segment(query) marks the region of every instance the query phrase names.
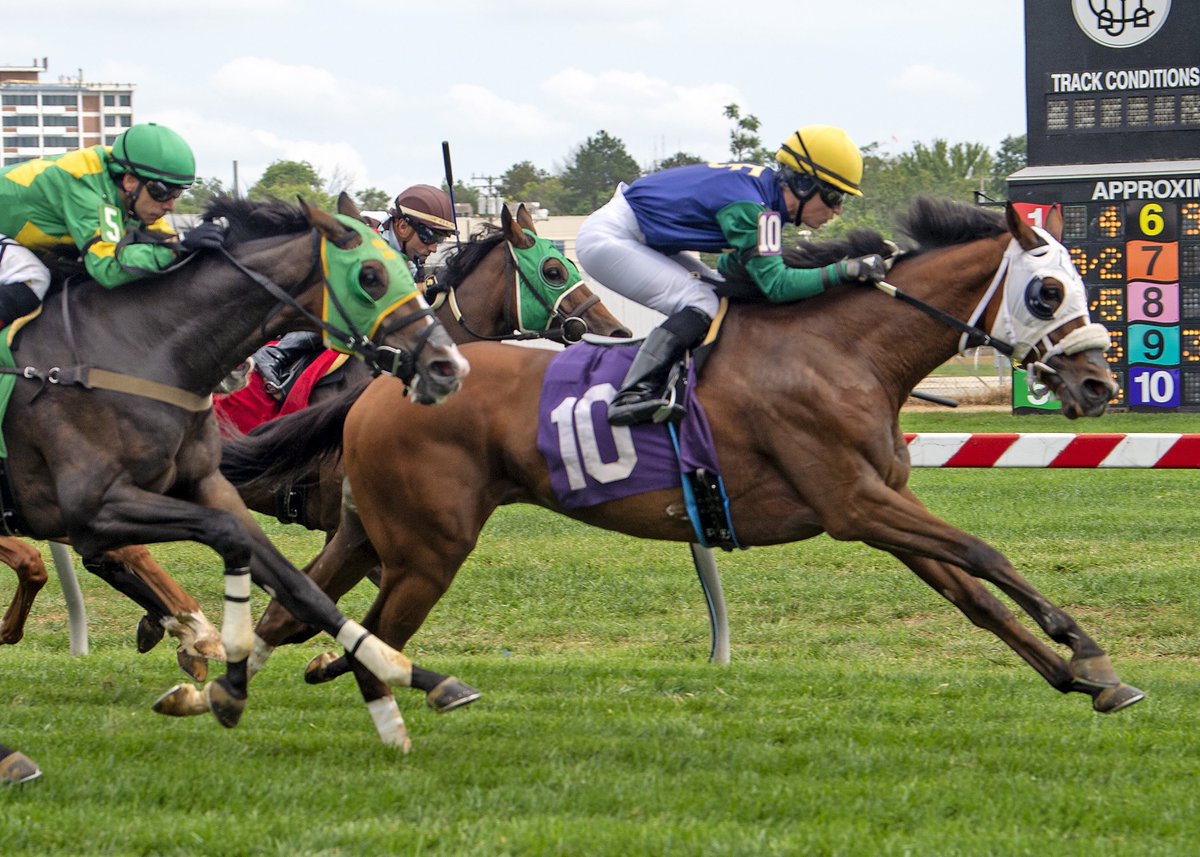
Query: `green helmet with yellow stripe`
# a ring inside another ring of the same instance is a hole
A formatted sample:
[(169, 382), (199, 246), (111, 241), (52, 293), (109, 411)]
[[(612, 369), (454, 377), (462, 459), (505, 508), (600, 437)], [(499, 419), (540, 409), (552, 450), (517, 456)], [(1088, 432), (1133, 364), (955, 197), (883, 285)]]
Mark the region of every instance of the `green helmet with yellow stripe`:
[(189, 186), (195, 182), (195, 159), (190, 146), (175, 132), (164, 126), (153, 123), (144, 123), (131, 126), (117, 138), (112, 147), (113, 173), (130, 173), (144, 180), (157, 180), (172, 185)]

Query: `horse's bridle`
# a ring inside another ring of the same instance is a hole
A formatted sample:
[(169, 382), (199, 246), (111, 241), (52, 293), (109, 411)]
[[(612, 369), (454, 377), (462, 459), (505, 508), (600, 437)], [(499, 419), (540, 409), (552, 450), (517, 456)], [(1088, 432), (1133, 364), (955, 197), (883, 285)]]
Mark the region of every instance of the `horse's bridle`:
[(1025, 369), (1027, 382), (1032, 388), (1037, 373), (1052, 375), (1059, 374), (1047, 361), (1060, 354), (1070, 355), (1094, 347), (1108, 347), (1108, 335), (1101, 325), (1088, 324), (1065, 331), (1069, 320), (1031, 344), (1030, 349), (1020, 357), (1015, 356), (1016, 346), (977, 326), (992, 301), (1004, 294), (1004, 284), (1008, 274), (1009, 258), (1007, 253), (994, 274), (991, 284), (967, 323), (905, 293), (886, 281), (877, 282), (875, 286), (888, 295), (912, 306), (929, 316), (960, 332), (959, 353), (973, 347), (990, 346), (1008, 358), (1014, 367)]
[[(573, 315), (569, 315), (557, 306), (552, 306), (528, 280), (515, 261), (511, 251), (506, 257), (506, 270), (512, 277), (512, 287), (505, 290), (503, 323), (515, 332), (498, 335), (488, 335), (479, 333), (471, 328), (465, 319), (457, 301), (456, 287), (438, 281), (435, 275), (428, 281), (425, 294), (435, 311), (445, 303), (449, 306), (453, 318), (466, 332), (476, 339), (484, 341), (522, 341), (540, 339), (561, 343), (574, 343), (580, 341), (590, 328), (582, 315), (600, 300), (599, 296), (593, 295), (576, 308)], [(537, 300), (548, 313), (547, 327), (540, 331), (518, 330), (518, 324), (514, 319), (513, 305), (517, 300), (522, 286)], [(510, 249), (512, 244), (505, 239)]]
[[(411, 352), (391, 346), (377, 345), (357, 329), (332, 289), (326, 288), (326, 294), (349, 330), (339, 328), (302, 307), (295, 297), (312, 278), (320, 262), (320, 241), (325, 240), (318, 230), (314, 230), (310, 266), (304, 277), (290, 290), (284, 289), (264, 275), (245, 266), (222, 246), (219, 251), (229, 263), (276, 298), (278, 302), (262, 323), (262, 329), (265, 334), (267, 323), (285, 306), (291, 307), (327, 334), (345, 343), (350, 352), (364, 361), (375, 375), (386, 374), (395, 376), (407, 385), (415, 376), (420, 355), (436, 327), (431, 324), (417, 336), (417, 345)], [(433, 314), (433, 309), (427, 306), (389, 323), (380, 330), (381, 340), (392, 333)], [(352, 233), (345, 237), (349, 240), (356, 236)], [(338, 241), (334, 241), (335, 246), (342, 246)]]

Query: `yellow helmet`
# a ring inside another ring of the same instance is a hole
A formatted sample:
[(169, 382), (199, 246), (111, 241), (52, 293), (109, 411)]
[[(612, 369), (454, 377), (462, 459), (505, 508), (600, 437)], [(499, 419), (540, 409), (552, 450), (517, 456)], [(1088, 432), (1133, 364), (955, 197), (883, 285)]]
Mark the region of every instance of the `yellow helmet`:
[(810, 175), (843, 191), (859, 197), (863, 196), (860, 188), (863, 172), (863, 161), (860, 151), (844, 130), (829, 126), (813, 125), (802, 128), (789, 137), (776, 154), (776, 159), (780, 164), (797, 172)]

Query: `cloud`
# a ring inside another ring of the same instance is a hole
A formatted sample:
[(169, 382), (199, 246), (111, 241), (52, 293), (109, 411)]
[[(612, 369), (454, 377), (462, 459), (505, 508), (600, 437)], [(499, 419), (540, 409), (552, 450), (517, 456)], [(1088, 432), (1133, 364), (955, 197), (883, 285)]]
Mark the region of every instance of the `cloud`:
[(292, 65), (258, 57), (240, 57), (221, 66), (211, 76), (212, 83), (222, 97), (234, 102), (250, 103), (269, 108), (274, 112), (291, 109), (311, 110), (314, 105), (336, 106), (344, 89), (335, 76), (327, 70), (307, 65)]
[(977, 97), (982, 94), (980, 88), (965, 76), (929, 65), (919, 64), (905, 67), (898, 76), (891, 79), (887, 85), (888, 90), (906, 95), (923, 96), (945, 96), (959, 98)]
[(589, 125), (579, 129), (588, 135), (604, 129), (634, 145), (649, 139), (660, 139), (668, 136), (683, 149), (706, 157), (722, 157), (727, 144), (729, 124), (722, 114), (726, 104), (746, 102), (737, 86), (721, 83), (682, 84), (644, 73), (614, 70), (592, 73), (576, 68), (566, 68), (544, 81), (540, 87), (564, 114)]
[(472, 84), (457, 84), (449, 88), (445, 102), (439, 112), (448, 119), (454, 118), (464, 131), (477, 137), (518, 141), (562, 134), (569, 125), (531, 103), (515, 101), (500, 95), (485, 87)]

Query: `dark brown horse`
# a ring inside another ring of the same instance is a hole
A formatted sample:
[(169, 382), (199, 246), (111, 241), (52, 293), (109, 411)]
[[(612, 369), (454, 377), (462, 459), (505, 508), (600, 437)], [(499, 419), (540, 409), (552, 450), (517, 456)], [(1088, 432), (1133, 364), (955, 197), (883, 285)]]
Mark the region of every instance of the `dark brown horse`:
[(418, 401), (436, 403), (457, 390), (467, 364), (428, 310), (394, 253), (382, 251), (347, 211), (336, 218), (313, 208), (218, 199), (208, 213), (230, 223), (224, 248), (199, 254), (173, 272), (110, 291), (89, 282), (71, 284), (49, 300), (37, 321), (20, 331), (13, 350), (20, 367), (4, 421), (8, 471), (16, 502), (4, 522), (35, 538), (67, 538), (88, 564), (125, 545), (187, 540), (209, 545), (225, 562), (226, 606), (223, 639), (230, 662), (225, 676), (209, 687), (206, 699), (222, 724), (234, 726), (244, 710), (251, 632), (248, 597), (251, 579), (366, 658), (384, 681), (405, 686), (434, 679), (347, 618), (275, 549), (218, 469), (221, 444), (208, 393), (253, 350), (290, 329), (321, 328), (332, 340), (404, 380), (387, 379)]
[[(889, 278), (899, 292), (945, 314), (941, 320), (925, 316), (871, 288), (847, 286), (789, 307), (742, 303), (730, 306), (714, 351), (702, 371), (696, 392), (711, 422), (737, 538), (743, 546), (781, 544), (825, 533), (890, 552), (979, 626), (996, 634), (1060, 692), (1085, 692), (1098, 712), (1116, 711), (1141, 699), (1143, 693), (1120, 682), (1105, 652), (1068, 616), (1032, 587), (995, 548), (929, 514), (908, 487), (909, 459), (897, 415), (915, 384), (958, 351), (960, 333), (944, 320), (972, 321), (1015, 346), (1015, 357), (1058, 395), (1066, 417), (1100, 416), (1116, 389), (1103, 355), (1108, 333), (1088, 322), (1083, 284), (1055, 235), (1031, 228), (1009, 208), (1006, 222), (980, 208), (920, 200), (904, 223), (917, 248), (897, 261)], [(534, 503), (594, 525), (645, 539), (693, 540), (680, 489), (660, 490), (581, 509), (564, 510), (551, 487), (550, 471), (535, 443), (543, 376), (555, 355), (478, 344), (463, 347), (475, 367), (458, 396), (439, 409), (414, 408), (386, 384), (371, 385), (343, 421), (346, 470), (357, 512), (374, 554), (342, 568), (337, 536), (307, 572), (328, 592), (344, 592), (370, 561), (382, 561), (381, 591), (363, 623), (397, 647), (405, 645), (449, 586), (491, 513), (501, 504)], [(879, 236), (855, 234), (847, 242), (809, 247), (804, 265), (883, 249)], [(301, 628), (275, 603), (256, 629), (266, 646), (283, 642)], [(1023, 625), (981, 582), (993, 583), (1030, 615), (1050, 639), (1071, 649), (1069, 662)], [(271, 433), (324, 434), (336, 444), (337, 420), (321, 426), (302, 417), (274, 424)], [(350, 660), (365, 699), (375, 705), (391, 692)], [(345, 660), (314, 664), (317, 679), (333, 676), (344, 669)]]

